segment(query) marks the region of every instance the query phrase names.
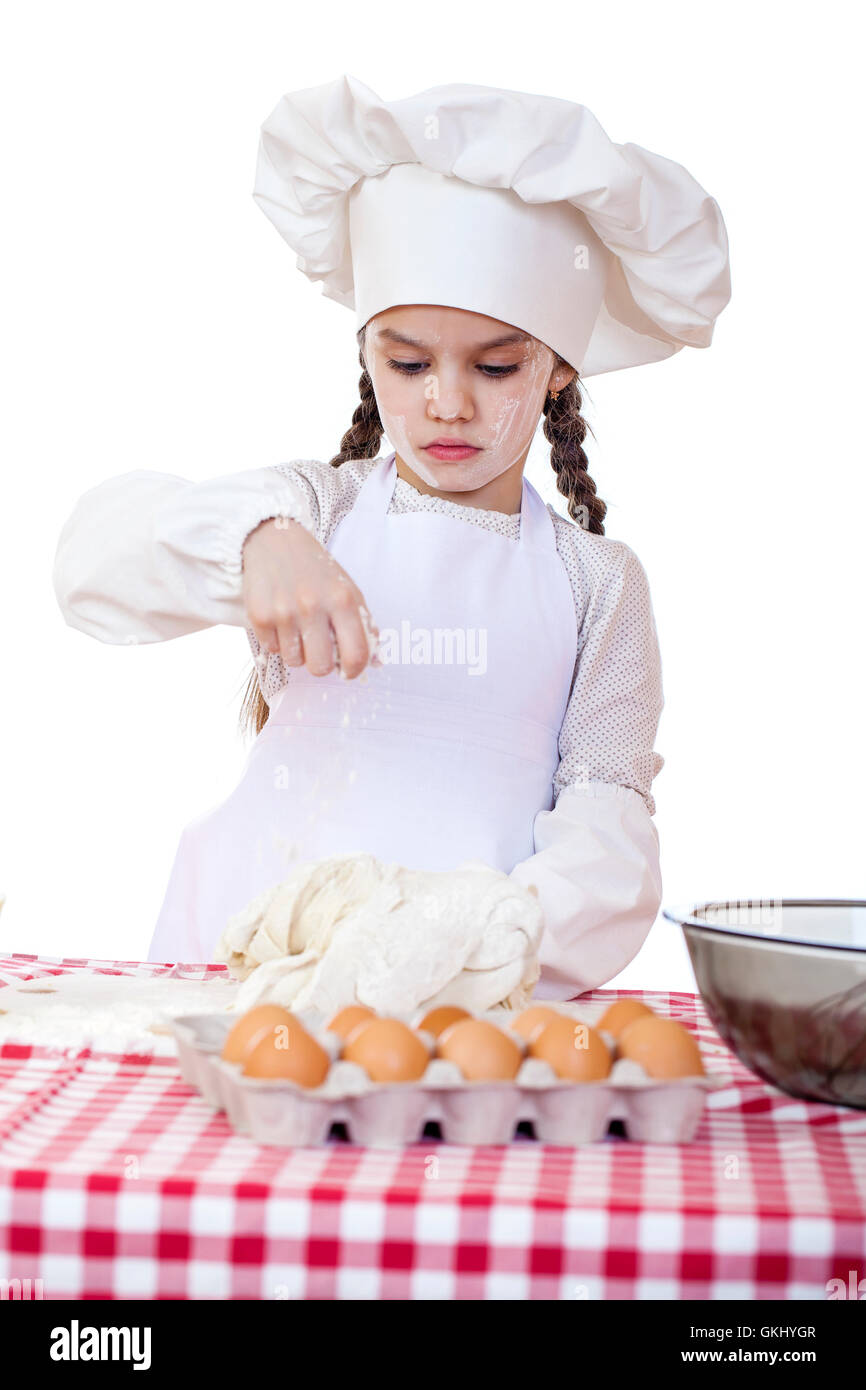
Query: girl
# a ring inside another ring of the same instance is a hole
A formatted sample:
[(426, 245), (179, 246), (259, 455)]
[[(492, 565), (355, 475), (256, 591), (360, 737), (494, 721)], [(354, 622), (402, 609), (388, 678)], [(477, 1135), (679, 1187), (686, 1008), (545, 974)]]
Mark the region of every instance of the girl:
[[(245, 627), (256, 662), (243, 712), (256, 735), (241, 782), (225, 803), (184, 829), (149, 954), (159, 960), (209, 960), (229, 917), (300, 862), (357, 850), (415, 868), (446, 869), (480, 858), (537, 892), (545, 919), (538, 998), (567, 998), (611, 980), (637, 953), (659, 909), (661, 882), (651, 783), (664, 762), (653, 747), (663, 702), (658, 642), (645, 572), (627, 544), (604, 537), (605, 508), (587, 471), (580, 377), (660, 359), (686, 345), (705, 346), (730, 293), (726, 233), (717, 205), (682, 167), (633, 145), (614, 146), (586, 108), (552, 98), (456, 84), (390, 104), (348, 76), (283, 98), (262, 129), (254, 197), (298, 254), (298, 267), (355, 312), (362, 368), (360, 403), (338, 453), (327, 463), (307, 459), (196, 484), (170, 475), (135, 472), (105, 483), (82, 496), (59, 540), (54, 584), (66, 622), (107, 642), (163, 640), (219, 622)], [(540, 419), (570, 520), (541, 500), (522, 472)], [(395, 448), (380, 457), (383, 433)]]

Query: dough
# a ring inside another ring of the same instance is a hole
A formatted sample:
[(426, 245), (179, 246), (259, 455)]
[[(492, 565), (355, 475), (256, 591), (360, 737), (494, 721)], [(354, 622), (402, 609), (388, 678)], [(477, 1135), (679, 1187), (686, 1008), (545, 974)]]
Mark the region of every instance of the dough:
[(470, 861), (450, 871), (413, 870), (380, 861), (368, 853), (338, 855), (297, 866), (280, 884), (264, 892), (230, 920), (215, 949), (215, 960), (225, 963), (242, 983), (234, 1007), (242, 1011), (264, 1001), (330, 1014), (348, 1003), (360, 1002), (381, 1013), (405, 1013), (449, 1002), (476, 1012), (499, 1006), (520, 1007), (528, 1000), (540, 973), (537, 954), (544, 923), (538, 896), (482, 861)]

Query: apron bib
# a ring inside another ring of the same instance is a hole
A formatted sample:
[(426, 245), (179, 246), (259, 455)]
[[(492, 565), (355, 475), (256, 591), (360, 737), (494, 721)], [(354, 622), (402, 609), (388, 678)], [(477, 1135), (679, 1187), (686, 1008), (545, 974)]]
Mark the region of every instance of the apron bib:
[(339, 853), (363, 852), (411, 868), (443, 871), (475, 858), (507, 873), (534, 853), (533, 826), (537, 812), (552, 808), (560, 729), (568, 702), (576, 657), (577, 627), (572, 587), (556, 547), (553, 521), (539, 493), (523, 479), (519, 541), (485, 530), (445, 513), (421, 512), (387, 515), (398, 475), (393, 453), (373, 466), (350, 513), (338, 525), (327, 548), (360, 589), (380, 634), (383, 664), (348, 682), (335, 673), (317, 678), (303, 668), (289, 668), (288, 683), (273, 700), (267, 722), (252, 745), (240, 782), (227, 800), (183, 829), (149, 954), (149, 960), (208, 961), (229, 918), (301, 863)]

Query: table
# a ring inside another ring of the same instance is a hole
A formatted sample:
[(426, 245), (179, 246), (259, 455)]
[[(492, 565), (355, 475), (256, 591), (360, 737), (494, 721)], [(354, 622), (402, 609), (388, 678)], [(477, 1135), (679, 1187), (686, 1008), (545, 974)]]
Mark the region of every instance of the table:
[[(616, 1136), (572, 1150), (520, 1138), (506, 1147), (459, 1147), (429, 1138), (401, 1151), (368, 1150), (334, 1138), (320, 1149), (266, 1149), (239, 1135), (182, 1080), (174, 1059), (0, 1043), (0, 1280), (40, 1280), (44, 1299), (666, 1299), (826, 1299), (827, 1280), (866, 1277), (866, 1112), (790, 1098), (752, 1075), (722, 1043), (693, 994), (598, 990), (581, 998), (609, 1002), (626, 993), (683, 1022), (698, 1036), (708, 1069), (730, 1082), (711, 1094), (695, 1138), (689, 1145), (643, 1145)], [(173, 968), (150, 963), (51, 958), (0, 954), (0, 986), (69, 971), (158, 974)], [(185, 978), (202, 978), (223, 966), (174, 966)]]

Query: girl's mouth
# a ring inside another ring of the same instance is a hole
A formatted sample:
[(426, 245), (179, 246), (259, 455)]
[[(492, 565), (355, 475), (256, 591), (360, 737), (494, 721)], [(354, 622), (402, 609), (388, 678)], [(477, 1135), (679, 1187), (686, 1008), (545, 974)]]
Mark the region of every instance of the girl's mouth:
[(424, 447), (425, 451), (442, 461), (460, 461), (473, 457), (482, 450), (473, 446), (465, 445), (447, 445), (435, 443)]

